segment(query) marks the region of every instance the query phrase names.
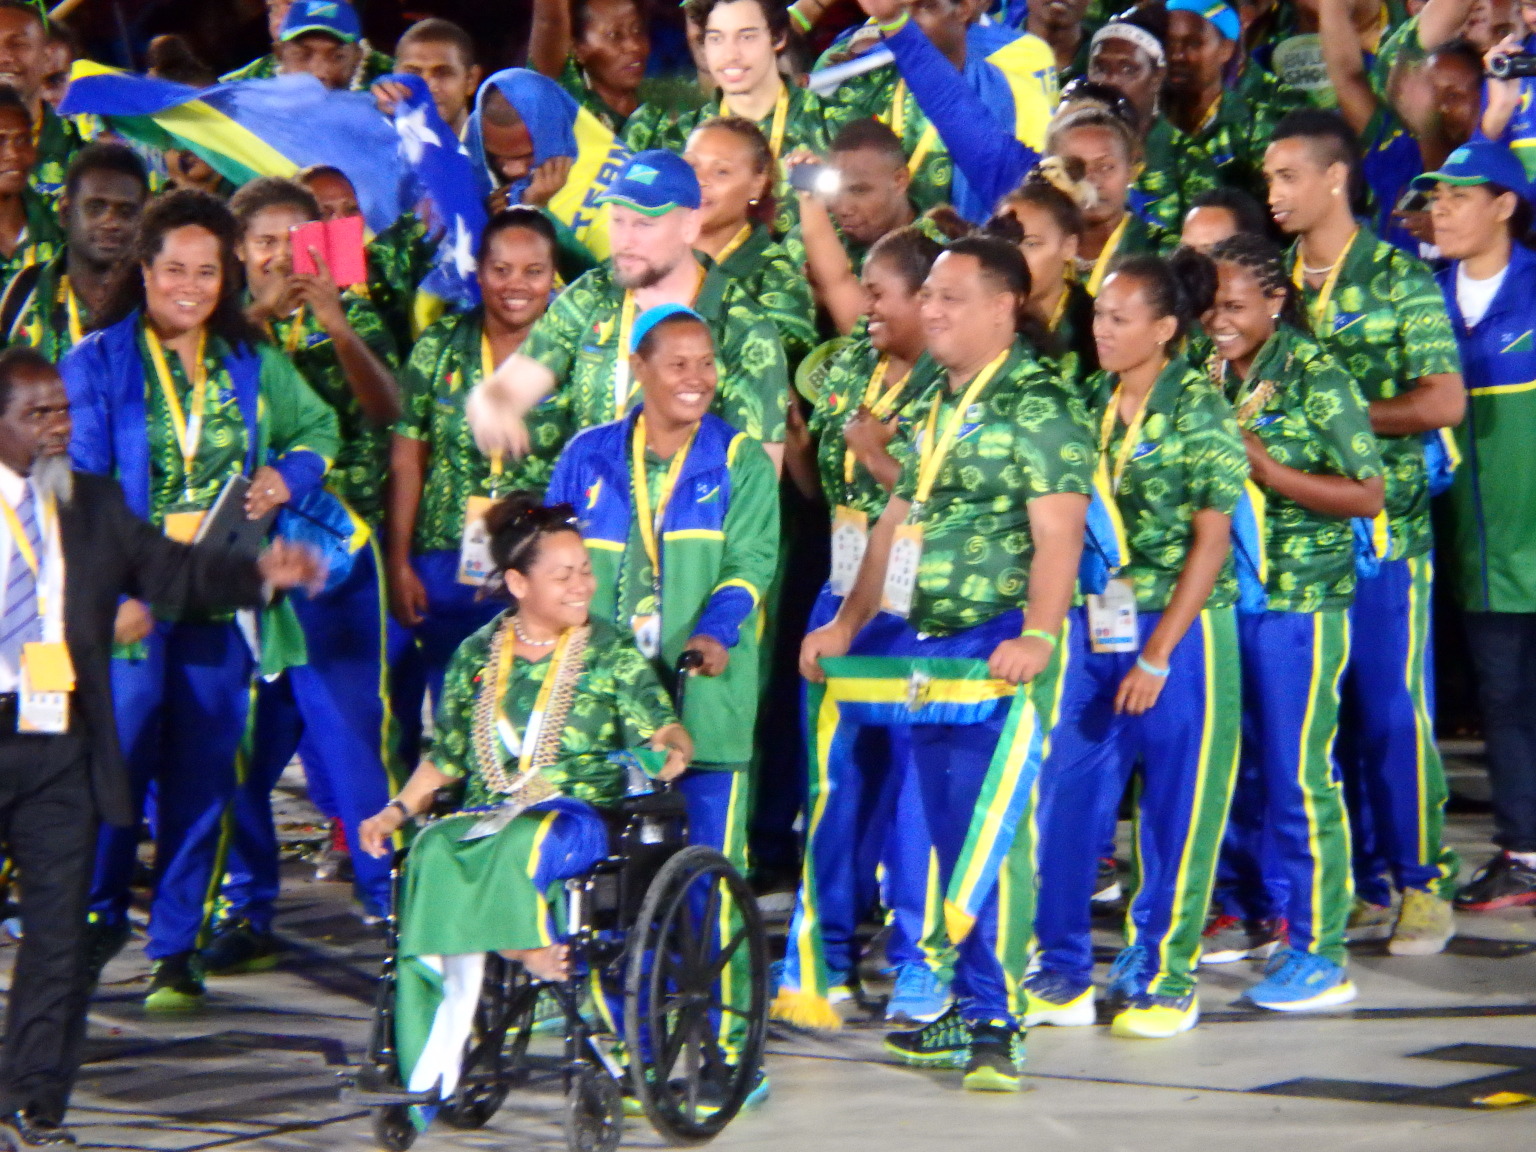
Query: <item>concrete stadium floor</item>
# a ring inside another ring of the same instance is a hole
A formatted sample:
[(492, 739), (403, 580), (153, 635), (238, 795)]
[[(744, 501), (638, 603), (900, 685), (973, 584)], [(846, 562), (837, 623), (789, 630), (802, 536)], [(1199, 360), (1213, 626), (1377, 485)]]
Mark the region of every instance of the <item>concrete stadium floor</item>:
[[(880, 1027), (858, 1021), (840, 1033), (816, 1035), (775, 1028), (768, 1049), (774, 1096), (761, 1111), (739, 1119), (714, 1145), (722, 1149), (881, 1152), (974, 1146), (1051, 1148), (1056, 1152), (1186, 1152), (1194, 1147), (1375, 1152), (1502, 1152), (1536, 1147), (1536, 1103), (1502, 1108), (1479, 1102), (1500, 1092), (1536, 1098), (1536, 911), (1462, 917), (1451, 951), (1428, 959), (1388, 958), (1379, 944), (1357, 947), (1352, 965), (1362, 993), (1351, 1012), (1288, 1018), (1242, 1009), (1233, 1002), (1256, 975), (1246, 963), (1207, 971), (1201, 986), (1204, 1020), (1194, 1032), (1164, 1043), (1116, 1040), (1104, 1028), (1033, 1031), (1029, 1039), (1029, 1089), (1018, 1096), (976, 1096), (960, 1091), (957, 1073), (926, 1073), (891, 1064), (882, 1052)], [(244, 1149), (345, 1150), (375, 1148), (365, 1113), (338, 1100), (338, 1075), (362, 1052), (380, 946), (351, 912), (346, 885), (314, 882), (310, 867), (294, 859), (277, 925), (290, 950), (273, 972), (211, 981), (207, 1010), (180, 1018), (147, 1018), (139, 1005), (148, 976), (139, 938), (110, 966), (93, 1010), (89, 1053), (69, 1119), (86, 1147), (155, 1150)], [(483, 1132), (434, 1129), (417, 1140), (416, 1149), (561, 1148), (559, 1095), (549, 1086), (518, 1093)], [(1486, 815), (1454, 815), (1450, 829), (1469, 870), (1488, 855)], [(314, 835), (300, 802), (289, 798), (284, 817), (289, 843)], [(629, 1123), (625, 1146), (662, 1146), (642, 1120)], [(1108, 922), (1096, 940), (1106, 960), (1118, 943)], [(0, 949), (0, 970), (8, 978), (12, 948)]]

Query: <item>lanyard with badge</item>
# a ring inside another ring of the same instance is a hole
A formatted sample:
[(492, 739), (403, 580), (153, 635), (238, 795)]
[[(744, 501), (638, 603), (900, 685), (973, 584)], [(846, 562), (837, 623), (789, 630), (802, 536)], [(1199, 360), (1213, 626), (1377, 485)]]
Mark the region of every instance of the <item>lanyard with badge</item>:
[[(458, 583), (474, 586), (483, 585), (495, 573), (495, 564), (491, 555), (489, 533), (486, 526), (486, 518), (497, 497), (497, 492), (504, 469), (503, 453), (498, 450), (491, 453), (487, 494), (471, 494), (466, 501), (457, 577)], [(496, 368), (490, 338), (482, 329), (481, 344), (481, 380), (488, 379)]]
[[(1102, 593), (1085, 595), (1091, 650), (1097, 653), (1122, 653), (1136, 651), (1138, 644), (1137, 608), (1134, 586), (1130, 581), (1116, 576), (1108, 581)], [(1110, 491), (1115, 498), (1119, 495), (1129, 463), (1139, 447), (1151, 392), (1150, 388), (1128, 424), (1110, 474)], [(1106, 408), (1101, 424), (1099, 443), (1100, 467), (1105, 465), (1120, 407), (1121, 389), (1117, 386)]]
[(206, 333), (200, 333), (196, 357), (190, 368), (191, 388), (189, 400), (190, 410), (184, 414), (161, 342), (150, 325), (144, 327), (145, 338), (183, 464), (183, 501), (179, 509), (168, 510), (164, 517), (164, 531), (169, 538), (188, 544), (195, 539), (206, 510), (196, 507), (192, 492), (194, 466), (200, 446), (205, 413), (207, 386), (207, 374), (205, 356)]
[[(830, 591), (836, 596), (847, 596), (855, 582), (867, 545), (869, 525), (867, 513), (842, 502), (834, 510), (831, 538)], [(866, 408), (874, 419), (884, 420), (907, 382), (905, 377), (885, 387), (889, 364), (888, 357), (881, 356), (867, 385), (860, 406)], [(855, 478), (857, 462), (853, 449), (845, 449), (843, 457), (844, 498), (851, 498), (851, 486)]]
[[(1357, 227), (1351, 234), (1338, 258), (1330, 270), (1309, 312), (1309, 317), (1314, 333), (1320, 338), (1327, 336), (1322, 327), (1338, 280), (1359, 232)], [(1293, 282), (1298, 289), (1305, 292), (1305, 272), (1300, 245), (1298, 241), (1292, 275)]]
[(1012, 352), (1011, 346), (998, 355), (967, 386), (940, 435), (938, 431), (939, 416), (947, 389), (941, 388), (933, 401), (919, 447), (917, 481), (913, 500), (904, 523), (896, 528), (886, 569), (882, 603), (882, 609), (904, 618), (910, 615), (924, 543), (924, 532), (921, 520), (923, 507), (929, 498), (949, 452), (957, 440), (971, 408)]
[[(75, 674), (63, 632), (63, 557), (56, 506), (52, 496), (41, 504), (40, 534), (45, 544), (45, 557), (39, 557), (32, 547), (18, 515), (7, 499), (0, 495), (0, 512), (4, 515), (13, 543), (34, 575), (38, 617), (42, 623), (43, 639), (23, 644), (19, 680), (17, 732), (55, 734), (69, 730), (69, 695), (75, 685)], [(10, 605), (0, 605), (1, 617)]]
[(636, 613), (630, 620), (637, 647), (647, 658), (656, 659), (661, 652), (662, 579), (660, 541), (665, 515), (692, 446), (697, 429), (690, 433), (688, 439), (674, 454), (661, 481), (653, 510), (646, 464), (646, 441), (645, 418), (642, 413), (636, 420), (631, 447), (631, 491), (638, 529), (651, 571), (653, 612)]

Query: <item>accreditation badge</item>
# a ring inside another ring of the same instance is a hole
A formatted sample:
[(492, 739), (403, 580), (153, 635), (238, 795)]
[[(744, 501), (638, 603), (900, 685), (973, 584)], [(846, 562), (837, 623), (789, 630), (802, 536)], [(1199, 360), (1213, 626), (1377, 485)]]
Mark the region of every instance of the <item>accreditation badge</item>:
[(206, 513), (202, 510), (166, 511), (163, 522), (164, 533), (171, 540), (186, 544), (192, 544), (196, 539)]
[(889, 553), (882, 600), (882, 609), (904, 619), (910, 615), (923, 548), (923, 527), (919, 524), (906, 523), (898, 526)]
[(59, 734), (67, 732), (69, 725), (69, 699), (75, 684), (75, 674), (67, 646), (61, 642), (46, 643), (35, 642), (25, 644), (22, 652), (17, 731), (22, 733)]
[(1086, 596), (1091, 648), (1094, 653), (1125, 653), (1137, 651), (1138, 646), (1137, 610), (1134, 586), (1124, 579), (1110, 579), (1102, 594), (1090, 594)]
[(495, 501), (486, 496), (471, 496), (467, 499), (456, 582), (477, 587), (483, 585), (494, 573), (495, 569), (490, 550), (490, 537), (486, 525), (486, 516)]
[(637, 648), (649, 659), (656, 659), (661, 653), (661, 622), (659, 614), (635, 614), (631, 619), (631, 626)]
[(830, 589), (834, 596), (845, 597), (852, 591), (868, 543), (868, 518), (867, 513), (840, 504), (834, 514), (831, 536)]

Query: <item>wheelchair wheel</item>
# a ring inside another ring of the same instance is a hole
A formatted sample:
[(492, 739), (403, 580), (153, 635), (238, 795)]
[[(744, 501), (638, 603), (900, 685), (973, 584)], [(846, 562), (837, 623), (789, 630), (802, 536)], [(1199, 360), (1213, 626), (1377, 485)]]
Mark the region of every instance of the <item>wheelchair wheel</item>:
[(691, 846), (672, 856), (651, 882), (630, 935), (625, 990), (625, 1026), (634, 1092), (659, 1135), (677, 1145), (712, 1139), (736, 1116), (759, 1076), (766, 1031), (767, 987), (765, 934), (754, 898), (744, 879), (722, 855), (706, 846)]
[(568, 1152), (615, 1152), (622, 1138), (623, 1122), (622, 1096), (619, 1086), (603, 1069), (589, 1065), (570, 1076), (566, 1095), (563, 1125)]
[(406, 1152), (413, 1144), (418, 1133), (409, 1115), (409, 1106), (402, 1104), (394, 1104), (371, 1109), (371, 1123), (374, 1136), (383, 1152)]
[[(489, 957), (459, 1086), (438, 1111), (438, 1117), (450, 1127), (461, 1130), (481, 1129), (495, 1115), (516, 1083), (532, 1029), (533, 996), (528, 993), (530, 981), (525, 971), (508, 963), (497, 955)], [(515, 1029), (512, 1045), (507, 1047), (507, 1033)]]

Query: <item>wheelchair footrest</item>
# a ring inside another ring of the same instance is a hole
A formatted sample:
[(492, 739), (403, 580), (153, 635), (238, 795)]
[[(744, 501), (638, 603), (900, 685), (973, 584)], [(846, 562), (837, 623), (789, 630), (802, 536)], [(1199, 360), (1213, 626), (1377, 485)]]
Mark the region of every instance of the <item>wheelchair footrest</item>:
[(366, 1107), (380, 1107), (392, 1105), (411, 1105), (434, 1106), (439, 1105), (443, 1102), (435, 1089), (424, 1092), (412, 1092), (400, 1087), (391, 1087), (381, 1083), (377, 1085), (366, 1083), (367, 1076), (357, 1076), (341, 1089), (340, 1097), (343, 1102)]

